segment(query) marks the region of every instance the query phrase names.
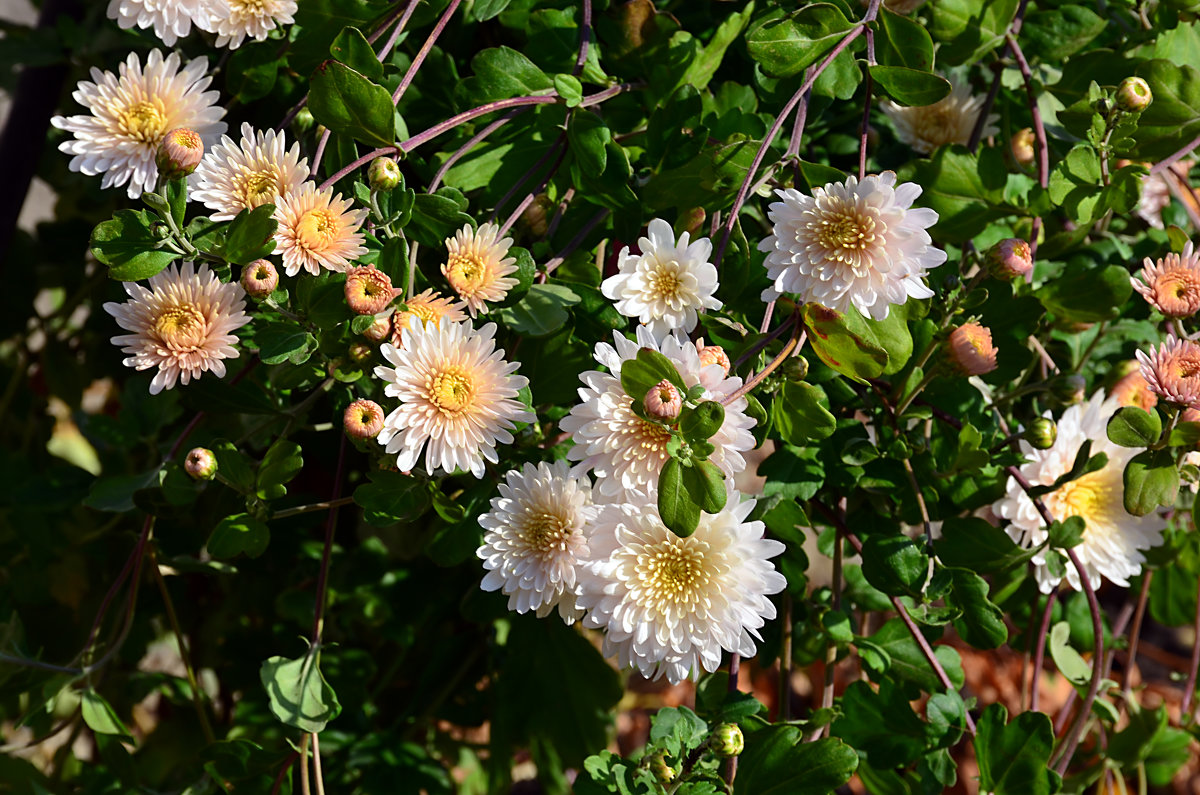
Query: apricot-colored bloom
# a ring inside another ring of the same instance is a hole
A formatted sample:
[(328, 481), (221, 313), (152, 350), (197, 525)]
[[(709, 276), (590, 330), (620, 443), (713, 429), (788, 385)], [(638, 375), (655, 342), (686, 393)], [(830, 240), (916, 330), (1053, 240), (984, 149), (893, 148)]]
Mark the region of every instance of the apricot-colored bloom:
[(1177, 318), (1188, 317), (1200, 310), (1200, 252), (1195, 251), (1192, 242), (1188, 240), (1181, 254), (1171, 253), (1154, 263), (1149, 257), (1144, 260), (1141, 280), (1131, 277), (1133, 286), (1149, 304), (1166, 316)]
[(1169, 333), (1166, 340), (1157, 350), (1151, 345), (1149, 353), (1138, 350), (1136, 355), (1141, 365), (1141, 373), (1155, 393), (1164, 400), (1181, 406), (1200, 407), (1200, 346), (1189, 340), (1180, 340)]
[(993, 345), (990, 330), (980, 324), (972, 322), (958, 327), (950, 334), (947, 351), (948, 357), (959, 372), (967, 376), (981, 375), (995, 370), (997, 366), (997, 348)]
[(1134, 406), (1149, 410), (1158, 404), (1158, 398), (1149, 383), (1139, 370), (1134, 370), (1119, 379), (1112, 388), (1111, 397), (1122, 406)]
[(509, 276), (517, 271), (516, 258), (506, 256), (512, 243), (512, 238), (500, 236), (499, 225), (485, 222), (476, 231), (466, 224), (454, 237), (446, 240), (448, 258), (441, 270), (450, 285), (464, 302), (471, 317), (488, 312), (487, 304), (502, 301), (511, 288), (518, 284), (518, 279)]
[(696, 349), (699, 356), (701, 366), (705, 367), (716, 364), (722, 368), (723, 377), (728, 377), (732, 365), (728, 356), (721, 346), (713, 345), (705, 345), (703, 337), (697, 339), (696, 344)]
[(273, 217), (279, 222), (275, 237), (277, 252), (281, 254), (286, 274), (293, 277), (302, 269), (315, 276), (319, 274), (322, 267), (336, 272), (345, 272), (354, 260), (368, 253), (360, 228), (367, 216), (367, 210), (353, 210), (351, 201), (334, 194), (331, 188), (321, 189), (311, 182), (306, 182), (299, 188), (279, 198)]
[(345, 410), (343, 416), (344, 429), (347, 435), (355, 439), (363, 440), (375, 438), (382, 431), (385, 417), (382, 408), (375, 402), (365, 399), (358, 399), (350, 404)]
[(462, 303), (443, 296), (430, 288), (404, 302), (405, 309), (396, 311), (392, 317), (391, 342), (398, 347), (402, 347), (402, 330), (430, 322), (440, 325), (443, 319), (454, 324), (468, 319)]
[(664, 379), (646, 392), (643, 402), (643, 405), (648, 415), (656, 420), (673, 421), (678, 417), (682, 407), (682, 399), (678, 389), (668, 380)]

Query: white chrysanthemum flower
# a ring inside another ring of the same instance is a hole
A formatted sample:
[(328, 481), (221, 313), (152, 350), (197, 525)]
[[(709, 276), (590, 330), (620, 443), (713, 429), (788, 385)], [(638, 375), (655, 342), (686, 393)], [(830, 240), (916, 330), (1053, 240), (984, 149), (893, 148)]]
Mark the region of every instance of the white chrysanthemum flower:
[(488, 312), (487, 304), (501, 301), (520, 280), (509, 276), (517, 271), (516, 258), (507, 256), (513, 241), (511, 237), (500, 237), (500, 227), (493, 223), (484, 223), (476, 230), (467, 224), (452, 237), (446, 240), (448, 255), (446, 263), (442, 265), (441, 271), (452, 288), (462, 300), (472, 318)]
[(516, 399), (519, 391), (529, 383), (525, 376), (513, 375), (519, 364), (505, 361), (503, 349), (495, 350), (495, 323), (475, 331), (469, 323), (432, 322), (402, 329), (402, 347), (384, 343), (380, 351), (393, 367), (375, 367), (375, 376), (386, 381), (385, 395), (401, 399), (401, 405), (389, 414), (378, 440), (389, 454), (397, 454), (397, 468), (406, 471), (413, 469), (428, 441), (425, 463), (427, 472), (465, 470), (482, 479), (485, 471), (484, 460), (497, 463), (496, 443), (512, 443), (511, 431), (517, 422), (532, 422), (537, 418)]
[(212, 29), (217, 35), (216, 46), (237, 49), (247, 37), (260, 41), (266, 39), (270, 32), (280, 25), (293, 23), (298, 4), (295, 0), (213, 0), (215, 6), (213, 17)]
[(189, 36), (193, 23), (200, 30), (213, 31), (214, 0), (111, 0), (107, 9), (107, 17), (116, 20), (121, 29), (129, 29), (135, 26), (141, 29), (153, 28), (154, 34), (168, 46), (173, 46), (177, 40)]
[(576, 605), (578, 561), (586, 550), (588, 534), (597, 509), (592, 506), (590, 481), (570, 476), (566, 461), (524, 465), (523, 470), (512, 470), (506, 474), (506, 482), (499, 485), (500, 497), (491, 499), (491, 511), (481, 516), (478, 523), (486, 530), (483, 545), (476, 551), (488, 571), (480, 586), (486, 591), (500, 590), (509, 597), (508, 608), (522, 614), (532, 610), (542, 618), (556, 608), (564, 621), (570, 625), (584, 614)]
[(122, 304), (106, 302), (103, 309), (114, 317), (120, 327), (134, 333), (112, 337), (111, 341), (131, 356), (123, 363), (138, 370), (159, 368), (149, 387), (152, 395), (174, 387), (177, 381), (185, 385), (209, 370), (221, 378), (226, 374), (224, 359), (238, 358), (239, 353), (233, 346), (238, 340), (234, 331), (251, 321), (245, 312), (244, 291), (237, 282), (223, 283), (203, 265), (197, 274), (192, 263), (186, 263), (181, 270), (173, 265), (149, 280), (150, 290), (132, 282), (124, 285), (132, 300)]
[(783, 200), (769, 205), (769, 217), (774, 225), (772, 234), (760, 242), (758, 249), (768, 253), (764, 264), (774, 285), (763, 292), (762, 300), (770, 301), (785, 293), (796, 294), (803, 302), (813, 302), (844, 313), (852, 307), (875, 320), (887, 318), (891, 304), (904, 304), (908, 297), (923, 299), (935, 294), (921, 281), (927, 270), (945, 263), (946, 253), (934, 247), (927, 231), (939, 218), (934, 210), (910, 206), (923, 190), (914, 183), (895, 184), (896, 175), (889, 171), (860, 180), (851, 175), (844, 184), (832, 183), (817, 189), (811, 198), (794, 189), (775, 191)]
[[(1120, 404), (1098, 392), (1087, 403), (1069, 407), (1057, 424), (1057, 438), (1051, 449), (1037, 450), (1022, 440), (1021, 449), (1028, 461), (1019, 469), (1032, 486), (1050, 485), (1070, 470), (1083, 441), (1092, 440), (1091, 456), (1103, 452), (1109, 457), (1104, 468), (1074, 480), (1041, 498), (1051, 517), (1058, 522), (1077, 515), (1087, 523), (1081, 544), (1074, 548), (1093, 587), (1099, 587), (1101, 576), (1123, 587), (1140, 572), (1145, 559), (1141, 551), (1160, 545), (1166, 521), (1157, 511), (1142, 517), (1131, 516), (1123, 507), (1123, 471), (1127, 462), (1141, 450), (1117, 446), (1108, 439), (1105, 426)], [(993, 504), (995, 514), (1011, 522), (1005, 529), (1013, 540), (1027, 548), (1042, 544), (1049, 534), (1033, 502), (1013, 478), (1008, 479), (1007, 496)], [(1032, 557), (1040, 590), (1049, 594), (1061, 581), (1049, 571), (1043, 550)], [(1065, 570), (1066, 579), (1075, 590), (1081, 588), (1078, 573), (1068, 561)]]
[[(666, 446), (671, 434), (662, 425), (639, 418), (632, 410), (633, 397), (626, 394), (619, 380), (622, 362), (635, 358), (641, 346), (659, 351), (674, 363), (686, 387), (698, 385), (704, 386), (703, 399), (719, 401), (737, 391), (743, 384), (741, 377), (726, 377), (720, 363), (703, 364), (695, 344), (671, 334), (658, 343), (646, 327), (638, 326), (636, 343), (619, 333), (614, 334), (615, 347), (603, 342), (596, 345), (594, 358), (610, 372), (586, 371), (580, 377), (585, 386), (579, 389), (581, 401), (559, 425), (576, 442), (567, 455), (579, 463), (574, 470), (578, 474), (592, 469), (597, 477), (597, 502), (654, 502), (659, 474), (668, 456)], [(746, 468), (743, 454), (756, 446), (751, 430), (756, 421), (745, 414), (749, 402), (743, 396), (725, 407), (725, 419), (719, 431), (708, 441), (716, 447), (709, 459), (730, 477)]]
[[(968, 144), (973, 130), (984, 104), (984, 97), (973, 95), (968, 84), (951, 79), (952, 91), (945, 97), (932, 105), (911, 107), (899, 105), (891, 100), (885, 100), (880, 107), (892, 122), (898, 139), (919, 153), (928, 154), (947, 144)], [(996, 123), (1000, 117), (994, 113), (987, 116), (982, 132), (983, 137), (993, 136), (999, 133)]]
[(677, 329), (690, 333), (698, 323), (698, 310), (720, 308), (721, 302), (713, 296), (718, 286), (717, 268), (707, 260), (713, 250), (710, 240), (703, 237), (689, 245), (689, 233), (682, 233), (677, 243), (671, 226), (660, 218), (649, 222), (647, 236), (638, 240), (640, 255), (630, 255), (628, 246), (620, 252), (617, 274), (605, 280), (601, 286), (603, 294), (616, 302), (614, 307), (623, 315), (635, 318), (648, 327), (655, 337), (660, 339)]
[(144, 70), (136, 53), (131, 53), (119, 69), (119, 76), (92, 68), (92, 82), (82, 81), (72, 96), (91, 115), (53, 116), (52, 125), (74, 134), (74, 139), (61, 143), (59, 149), (73, 156), (69, 169), (91, 176), (103, 173), (102, 188), (128, 184), (127, 194), (133, 199), (155, 189), (158, 175), (155, 159), (159, 146), (170, 131), (181, 128), (189, 129), (199, 134), (207, 149), (226, 129), (224, 109), (215, 105), (220, 93), (204, 90), (212, 80), (206, 75), (207, 59), (202, 57), (190, 62), (180, 72), (181, 60), (175, 52), (164, 57), (159, 50), (149, 52)]
[(345, 272), (355, 259), (369, 253), (363, 244), (364, 236), (360, 229), (368, 214), (366, 210), (352, 210), (353, 202), (333, 193), (332, 188), (320, 189), (314, 182), (305, 182), (299, 188), (279, 197), (273, 217), (280, 223), (274, 237), (276, 244), (276, 253), (282, 256), (285, 272), (289, 276), (294, 276), (302, 269), (313, 275), (319, 275), (321, 267), (338, 272)]
[(782, 591), (788, 583), (769, 560), (783, 552), (783, 543), (763, 538), (763, 522), (746, 520), (756, 504), (752, 499), (740, 502), (738, 493), (732, 492), (725, 509), (716, 514), (703, 514), (694, 535), (681, 539), (663, 525), (654, 506), (617, 504), (601, 506), (579, 573), (579, 606), (587, 611), (583, 626), (605, 630), (603, 654), (615, 657), (621, 666), (635, 666), (648, 679), (664, 675), (672, 683), (718, 669), (723, 650), (749, 657), (756, 653), (755, 641), (766, 619), (775, 618), (775, 608), (767, 596)]
[(253, 209), (265, 204), (272, 204), (297, 189), (308, 179), (310, 174), (306, 157), (302, 160), (298, 142), (287, 150), (284, 133), (272, 131), (256, 132), (250, 124), (242, 123), (240, 145), (226, 136), (204, 156), (194, 175), (192, 197), (216, 212), (211, 216), (214, 221), (232, 220), (242, 210)]

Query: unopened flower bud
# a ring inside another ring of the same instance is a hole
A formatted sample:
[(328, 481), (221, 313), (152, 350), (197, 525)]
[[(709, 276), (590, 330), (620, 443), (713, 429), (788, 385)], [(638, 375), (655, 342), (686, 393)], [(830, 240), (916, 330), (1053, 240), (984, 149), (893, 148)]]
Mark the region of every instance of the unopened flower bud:
[(243, 268), (240, 280), (241, 285), (247, 294), (252, 298), (258, 300), (267, 299), (277, 287), (279, 280), (278, 272), (272, 263), (264, 259), (259, 259), (250, 263)]
[(384, 422), (384, 413), (381, 407), (373, 401), (363, 399), (359, 399), (350, 404), (345, 410), (343, 419), (344, 429), (349, 438), (361, 440), (371, 439), (377, 436), (383, 428)]
[(372, 161), (368, 169), (368, 180), (371, 190), (375, 191), (388, 192), (399, 186), (402, 180), (402, 176), (399, 166), (395, 159), (388, 157), (378, 157)]
[(695, 237), (697, 233), (701, 231), (706, 219), (706, 211), (701, 207), (695, 207), (682, 212), (677, 223), (677, 228), (681, 231), (686, 231), (691, 236)]
[(1024, 433), (1025, 440), (1036, 449), (1043, 450), (1050, 449), (1055, 444), (1057, 437), (1057, 427), (1054, 421), (1045, 417), (1038, 417), (1032, 421)]
[(1029, 243), (1023, 240), (1015, 238), (1008, 238), (1000, 241), (991, 247), (986, 254), (986, 266), (989, 273), (995, 278), (1005, 280), (1019, 279), (1028, 280), (1033, 268), (1032, 252)]
[(731, 723), (721, 723), (712, 732), (709, 739), (710, 747), (714, 754), (722, 758), (728, 758), (740, 755), (744, 748), (744, 739), (742, 731), (738, 725)]
[(781, 369), (784, 377), (793, 382), (802, 382), (807, 377), (809, 369), (809, 364), (806, 358), (802, 356), (794, 356), (784, 361)]
[(390, 278), (372, 265), (352, 268), (348, 273), (345, 285), (345, 297), (350, 308), (359, 315), (377, 314), (391, 302), (395, 295)]
[(1031, 165), (1034, 161), (1036, 155), (1035, 144), (1035, 136), (1032, 128), (1024, 128), (1014, 133), (1010, 142), (1010, 148), (1013, 158), (1017, 164), (1023, 167)]
[(1139, 77), (1128, 77), (1119, 84), (1116, 95), (1117, 106), (1122, 110), (1128, 112), (1141, 112), (1147, 109), (1153, 100), (1152, 92), (1147, 82)]
[(728, 357), (721, 346), (711, 345), (705, 345), (703, 338), (699, 338), (696, 342), (696, 349), (699, 356), (701, 367), (705, 367), (715, 364), (719, 365), (722, 369), (724, 378), (728, 376), (732, 366)]
[(292, 122), (292, 127), (297, 136), (305, 133), (312, 129), (315, 123), (315, 120), (310, 110), (306, 106), (297, 112)]
[(665, 785), (671, 783), (676, 778), (677, 774), (673, 767), (666, 763), (666, 751), (659, 751), (652, 756), (649, 761), (649, 767), (652, 774), (659, 783)]
[(188, 475), (197, 480), (210, 480), (215, 477), (218, 467), (217, 461), (212, 451), (206, 448), (198, 447), (191, 450), (185, 458), (184, 468)]
[(993, 345), (990, 330), (980, 324), (972, 322), (958, 327), (950, 334), (947, 354), (950, 361), (960, 373), (970, 376), (981, 375), (995, 370), (997, 366), (997, 350)]
[(665, 421), (672, 421), (676, 419), (682, 409), (682, 399), (678, 390), (669, 380), (664, 379), (645, 393), (643, 404), (648, 416), (655, 419)]
[(200, 136), (194, 131), (183, 127), (168, 132), (157, 150), (155, 162), (159, 172), (165, 179), (178, 179), (193, 173), (203, 158), (204, 146)]
[(1050, 393), (1063, 404), (1069, 405), (1083, 402), (1087, 385), (1085, 378), (1079, 374), (1064, 374), (1052, 378), (1048, 383)]
[(535, 198), (523, 212), (519, 218), (518, 223), (523, 230), (530, 236), (536, 238), (544, 237), (547, 233), (549, 220), (548, 213), (554, 202), (544, 193), (536, 196)]
[(392, 319), (388, 316), (378, 316), (370, 326), (363, 332), (363, 336), (369, 340), (377, 343), (386, 339), (391, 335), (392, 329)]
[(361, 342), (354, 342), (348, 348), (348, 354), (351, 360), (356, 363), (360, 363), (368, 359), (372, 353), (371, 347)]

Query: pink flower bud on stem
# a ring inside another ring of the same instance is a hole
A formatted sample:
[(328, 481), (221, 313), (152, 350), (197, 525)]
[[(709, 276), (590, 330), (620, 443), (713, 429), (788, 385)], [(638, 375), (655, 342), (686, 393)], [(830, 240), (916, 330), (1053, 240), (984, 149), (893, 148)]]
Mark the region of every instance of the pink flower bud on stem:
[(247, 294), (253, 299), (260, 300), (266, 299), (277, 288), (279, 280), (278, 272), (272, 263), (264, 259), (259, 259), (250, 263), (243, 268), (240, 280), (241, 285)]
[(647, 391), (643, 403), (648, 416), (654, 419), (668, 422), (675, 421), (682, 409), (682, 399), (677, 388), (665, 379)]
[(384, 413), (381, 407), (373, 401), (363, 399), (359, 399), (350, 404), (345, 410), (343, 419), (344, 429), (347, 435), (352, 439), (361, 440), (371, 439), (377, 436), (383, 428), (384, 420)]
[(156, 155), (156, 166), (163, 177), (170, 180), (182, 178), (194, 172), (204, 156), (204, 146), (200, 136), (194, 131), (183, 127), (168, 132), (158, 149)]
[(185, 458), (184, 468), (188, 475), (197, 480), (211, 480), (215, 477), (218, 467), (217, 461), (212, 451), (206, 448), (198, 447), (191, 450)]
[(957, 371), (966, 376), (982, 375), (995, 370), (997, 366), (997, 350), (993, 344), (990, 330), (977, 323), (971, 322), (958, 327), (950, 335), (946, 354)]
[(345, 285), (345, 297), (350, 308), (359, 315), (377, 314), (390, 304), (395, 295), (390, 278), (372, 265), (353, 268), (349, 271)]

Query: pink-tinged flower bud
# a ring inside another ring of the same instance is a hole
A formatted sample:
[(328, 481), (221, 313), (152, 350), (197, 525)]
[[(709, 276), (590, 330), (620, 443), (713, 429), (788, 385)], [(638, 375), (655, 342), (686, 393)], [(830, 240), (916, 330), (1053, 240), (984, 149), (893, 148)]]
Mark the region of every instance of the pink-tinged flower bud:
[(1180, 417), (1180, 422), (1200, 422), (1200, 409), (1189, 407), (1183, 411)]
[(218, 467), (217, 461), (212, 451), (203, 447), (198, 447), (191, 450), (185, 458), (184, 468), (188, 475), (197, 480), (211, 480), (215, 477)]
[(1032, 252), (1029, 243), (1021, 239), (1011, 238), (1002, 240), (989, 249), (986, 255), (986, 266), (990, 274), (995, 278), (1005, 280), (1015, 279), (1028, 280), (1033, 268)]
[(372, 161), (368, 169), (368, 183), (372, 191), (388, 192), (399, 186), (402, 181), (402, 175), (398, 164), (395, 159), (388, 157), (378, 157)]
[(372, 342), (379, 343), (386, 339), (391, 335), (392, 329), (392, 320), (390, 316), (380, 316), (375, 318), (374, 322), (367, 329), (363, 331), (363, 336)]
[(349, 270), (345, 287), (345, 296), (348, 304), (353, 311), (360, 315), (376, 314), (383, 310), (391, 302), (395, 295), (390, 279), (387, 274), (377, 269), (372, 264), (364, 267), (356, 267)]
[(1148, 411), (1156, 406), (1158, 399), (1156, 395), (1145, 378), (1137, 368), (1137, 362), (1131, 362), (1134, 368), (1119, 379), (1113, 386), (1110, 395), (1122, 406), (1135, 406)]
[(732, 723), (722, 723), (713, 729), (709, 739), (709, 745), (714, 754), (722, 758), (730, 758), (740, 755), (744, 749), (744, 737), (740, 727)]
[(380, 433), (384, 424), (384, 413), (381, 407), (373, 401), (363, 399), (359, 399), (350, 404), (344, 412), (344, 430), (350, 438), (360, 440), (372, 439)]
[(655, 419), (665, 421), (673, 421), (678, 417), (682, 407), (682, 399), (677, 388), (667, 380), (663, 379), (646, 393), (643, 404), (648, 416)]
[(721, 366), (724, 378), (728, 376), (732, 366), (728, 357), (721, 346), (711, 345), (705, 345), (703, 338), (699, 338), (696, 342), (696, 348), (702, 368), (714, 364)]
[(1036, 156), (1034, 131), (1030, 128), (1024, 128), (1014, 133), (1010, 142), (1010, 149), (1014, 160), (1018, 165), (1025, 167), (1032, 164)]
[(178, 179), (193, 173), (203, 158), (204, 146), (200, 136), (194, 131), (183, 127), (168, 132), (160, 145), (156, 154), (156, 165), (161, 175), (167, 179)]
[(1051, 449), (1057, 440), (1057, 426), (1053, 420), (1043, 417), (1038, 417), (1031, 422), (1029, 427), (1024, 433), (1024, 437), (1034, 449), (1044, 450)]
[(695, 207), (682, 212), (677, 223), (677, 228), (681, 231), (686, 231), (694, 238), (702, 229), (707, 217), (706, 212), (703, 207)]
[(997, 368), (997, 350), (993, 345), (990, 330), (977, 323), (971, 322), (958, 327), (950, 335), (948, 345), (948, 356), (953, 365), (960, 373), (970, 376), (986, 374)]
[(349, 345), (348, 352), (350, 359), (356, 363), (360, 363), (370, 358), (372, 352), (372, 348), (364, 343), (360, 342), (356, 342)]
[(264, 259), (259, 259), (250, 263), (243, 268), (240, 280), (241, 285), (249, 297), (258, 300), (263, 300), (270, 296), (277, 287), (279, 280), (278, 272), (272, 263)]
[(1179, 339), (1169, 333), (1164, 343), (1156, 349), (1152, 344), (1148, 353), (1140, 350), (1135, 353), (1141, 365), (1141, 373), (1157, 396), (1164, 401), (1183, 407), (1200, 408), (1200, 345), (1186, 339)]
[(1116, 101), (1119, 108), (1127, 112), (1141, 112), (1147, 109), (1153, 100), (1151, 89), (1145, 80), (1139, 77), (1128, 77), (1119, 84), (1116, 95)]

